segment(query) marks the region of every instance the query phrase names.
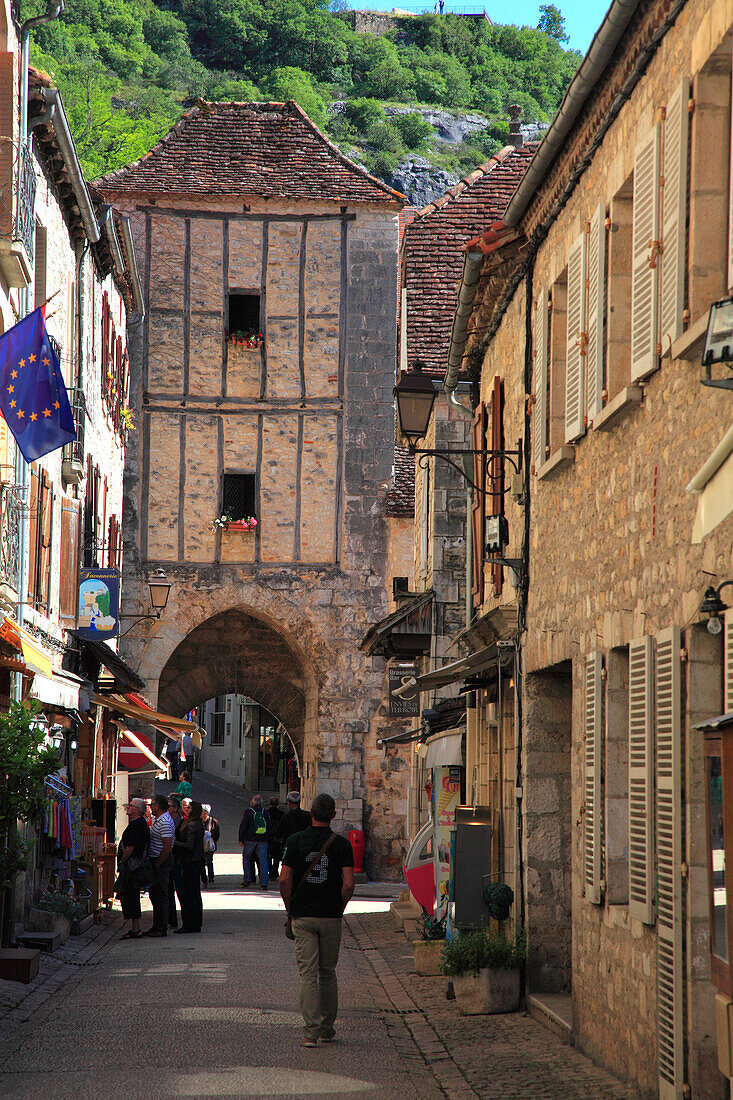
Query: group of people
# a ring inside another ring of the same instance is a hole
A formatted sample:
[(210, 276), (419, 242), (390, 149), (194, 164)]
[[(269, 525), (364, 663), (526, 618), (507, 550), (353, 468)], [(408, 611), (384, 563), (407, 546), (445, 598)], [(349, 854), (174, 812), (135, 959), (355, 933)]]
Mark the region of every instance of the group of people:
[(280, 810), (277, 796), (272, 796), (268, 809), (264, 808), (262, 796), (256, 793), (244, 813), (239, 829), (239, 842), (242, 847), (243, 876), (242, 887), (251, 887), (255, 881), (255, 863), (259, 871), (260, 886), (267, 891), (270, 881), (278, 881), (279, 868), (288, 837), (311, 826), (311, 816), (300, 808), (300, 793), (292, 790), (286, 797), (287, 811)]
[[(219, 835), (219, 824), (211, 814), (211, 807), (179, 794), (159, 795), (149, 800), (134, 797), (125, 808), (130, 821), (122, 834), (118, 850), (118, 878), (115, 891), (121, 902), (123, 917), (130, 922), (130, 929), (123, 934), (123, 939), (137, 938), (142, 935), (159, 938), (167, 935), (169, 929), (178, 934), (201, 932), (203, 913), (201, 887), (214, 884), (213, 854)], [(152, 926), (143, 933), (141, 929), (141, 891), (147, 889), (153, 908)], [(179, 925), (175, 898), (180, 905), (181, 921)]]

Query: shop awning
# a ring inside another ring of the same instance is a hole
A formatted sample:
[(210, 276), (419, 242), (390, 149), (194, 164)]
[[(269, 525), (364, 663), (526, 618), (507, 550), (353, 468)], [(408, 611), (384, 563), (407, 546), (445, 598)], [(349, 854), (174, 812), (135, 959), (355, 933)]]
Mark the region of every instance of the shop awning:
[(24, 660), (28, 668), (47, 677), (51, 678), (53, 674), (53, 668), (50, 653), (44, 649), (40, 642), (34, 638), (13, 620), (6, 617), (0, 628), (0, 636), (12, 646), (22, 652)]
[(425, 768), (456, 765), (462, 766), (464, 762), (462, 748), (463, 733), (460, 731), (441, 734), (431, 738), (427, 742), (427, 754), (425, 758)]
[(422, 727), (416, 730), (408, 731), (376, 740), (379, 747), (390, 744), (403, 744), (412, 743), (421, 740), (424, 736), (424, 730)]
[(39, 673), (35, 675), (29, 694), (47, 707), (59, 707), (65, 710), (79, 710), (79, 692), (87, 683), (70, 673), (55, 671), (51, 677)]
[(692, 727), (697, 730), (714, 732), (720, 729), (733, 725), (733, 712), (729, 712), (706, 720)]
[[(145, 683), (139, 675), (113, 650), (105, 642), (80, 637), (76, 631), (70, 631), (77, 639), (83, 653), (89, 655), (97, 665), (103, 665), (115, 681), (114, 687), (119, 691), (144, 688)], [(96, 675), (90, 678), (96, 679)]]
[(154, 726), (171, 737), (171, 731), (176, 731), (179, 735), (183, 732), (194, 734), (199, 733), (199, 727), (194, 723), (187, 720), (161, 713), (116, 694), (104, 695), (91, 694), (90, 699), (98, 705), (104, 706), (127, 717), (134, 718)]
[(498, 669), (499, 663), (507, 665), (514, 659), (512, 650), (505, 658), (496, 643), (485, 647), (466, 657), (445, 665), (441, 668), (411, 679), (405, 686), (396, 690), (394, 694), (403, 698), (412, 698), (419, 692), (454, 684), (480, 674), (492, 668)]
[(169, 765), (160, 758), (131, 730), (126, 728), (121, 731), (130, 742), (165, 774), (169, 775)]
[(435, 595), (431, 589), (416, 597), (404, 602), (396, 611), (371, 627), (359, 644), (359, 649), (363, 650), (368, 656), (379, 655), (386, 657), (413, 657), (429, 651), (432, 634), (432, 603)]

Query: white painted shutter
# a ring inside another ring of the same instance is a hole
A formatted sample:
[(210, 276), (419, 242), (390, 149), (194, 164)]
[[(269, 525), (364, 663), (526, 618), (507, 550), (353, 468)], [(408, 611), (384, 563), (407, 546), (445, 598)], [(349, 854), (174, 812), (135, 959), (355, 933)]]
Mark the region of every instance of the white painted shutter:
[(657, 876), (657, 1008), (659, 1087), (659, 1100), (682, 1100), (684, 1080), (682, 910), (682, 817), (681, 675), (681, 637), (679, 628), (674, 627), (658, 633), (656, 641), (655, 670), (656, 815)]
[(649, 635), (630, 642), (629, 651), (629, 915), (649, 924), (654, 923), (654, 870), (653, 847), (654, 834), (653, 769), (653, 640)]
[(733, 712), (733, 608), (724, 612), (724, 677), (723, 712), (727, 714)]
[(663, 251), (661, 259), (661, 344), (663, 354), (669, 351), (671, 341), (676, 340), (683, 333), (683, 321), (686, 259), (686, 227), (689, 123), (688, 103), (690, 94), (689, 81), (683, 78), (667, 106), (664, 128), (663, 184), (662, 201), (662, 233)]
[(535, 311), (534, 332), (535, 355), (534, 362), (534, 389), (535, 399), (533, 409), (533, 458), (535, 471), (539, 471), (546, 460), (547, 440), (547, 378), (549, 329), (548, 312), (548, 292), (544, 288), (539, 295)]
[(602, 819), (601, 778), (602, 744), (602, 691), (601, 682), (602, 659), (601, 654), (596, 652), (586, 656), (584, 674), (584, 880), (586, 899), (593, 904), (601, 904), (602, 855), (601, 823)]
[(606, 244), (605, 205), (600, 203), (589, 223), (587, 253), (587, 284), (588, 290), (587, 313), (587, 347), (586, 362), (587, 416), (590, 421), (603, 410), (604, 369), (605, 342), (604, 337), (604, 319), (606, 288), (605, 269)]
[(568, 259), (567, 280), (566, 384), (565, 389), (565, 441), (570, 444), (583, 435), (585, 430), (585, 413), (586, 273), (586, 236), (584, 232), (571, 248)]
[(631, 352), (631, 380), (644, 378), (655, 370), (658, 364), (658, 286), (659, 256), (653, 256), (660, 235), (659, 228), (660, 128), (658, 123), (638, 145), (635, 152), (632, 226)]

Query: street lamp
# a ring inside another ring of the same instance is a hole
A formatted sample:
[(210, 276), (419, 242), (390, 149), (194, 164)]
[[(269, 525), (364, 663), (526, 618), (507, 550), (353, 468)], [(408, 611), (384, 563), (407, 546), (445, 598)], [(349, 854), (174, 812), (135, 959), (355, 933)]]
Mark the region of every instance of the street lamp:
[(733, 584), (732, 580), (723, 581), (718, 587), (709, 586), (706, 590), (699, 609), (701, 616), (701, 621), (704, 621), (704, 616), (708, 616), (706, 627), (707, 631), (713, 635), (720, 634), (723, 628), (720, 615), (728, 608), (720, 599), (720, 593), (723, 588)]
[(422, 373), (425, 365), (422, 361), (416, 360), (407, 371), (401, 372), (399, 381), (393, 390), (397, 406), (398, 418), (401, 432), (412, 444), (427, 434), (434, 403), (437, 395), (437, 391), (431, 379)]
[(711, 368), (714, 364), (724, 363), (729, 371), (733, 370), (733, 296), (716, 302), (711, 305), (702, 357), (702, 364), (705, 369), (705, 377), (701, 380), (703, 385), (719, 388), (733, 389), (733, 376), (713, 379)]
[(171, 583), (167, 578), (162, 569), (158, 569), (148, 577), (148, 584), (151, 606), (156, 613), (156, 617), (160, 619), (161, 613), (166, 609), (171, 587)]

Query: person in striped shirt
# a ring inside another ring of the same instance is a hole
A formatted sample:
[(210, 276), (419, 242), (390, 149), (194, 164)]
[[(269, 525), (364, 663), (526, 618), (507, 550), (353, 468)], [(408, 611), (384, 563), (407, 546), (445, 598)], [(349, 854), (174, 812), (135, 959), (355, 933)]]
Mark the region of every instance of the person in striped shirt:
[(155, 795), (151, 802), (151, 810), (154, 820), (150, 830), (150, 838), (148, 856), (155, 875), (155, 882), (150, 888), (149, 894), (153, 909), (153, 923), (151, 928), (145, 935), (155, 937), (162, 937), (167, 935), (169, 908), (169, 894), (170, 878), (173, 864), (172, 847), (175, 834), (175, 826), (168, 807), (168, 799), (162, 795)]

